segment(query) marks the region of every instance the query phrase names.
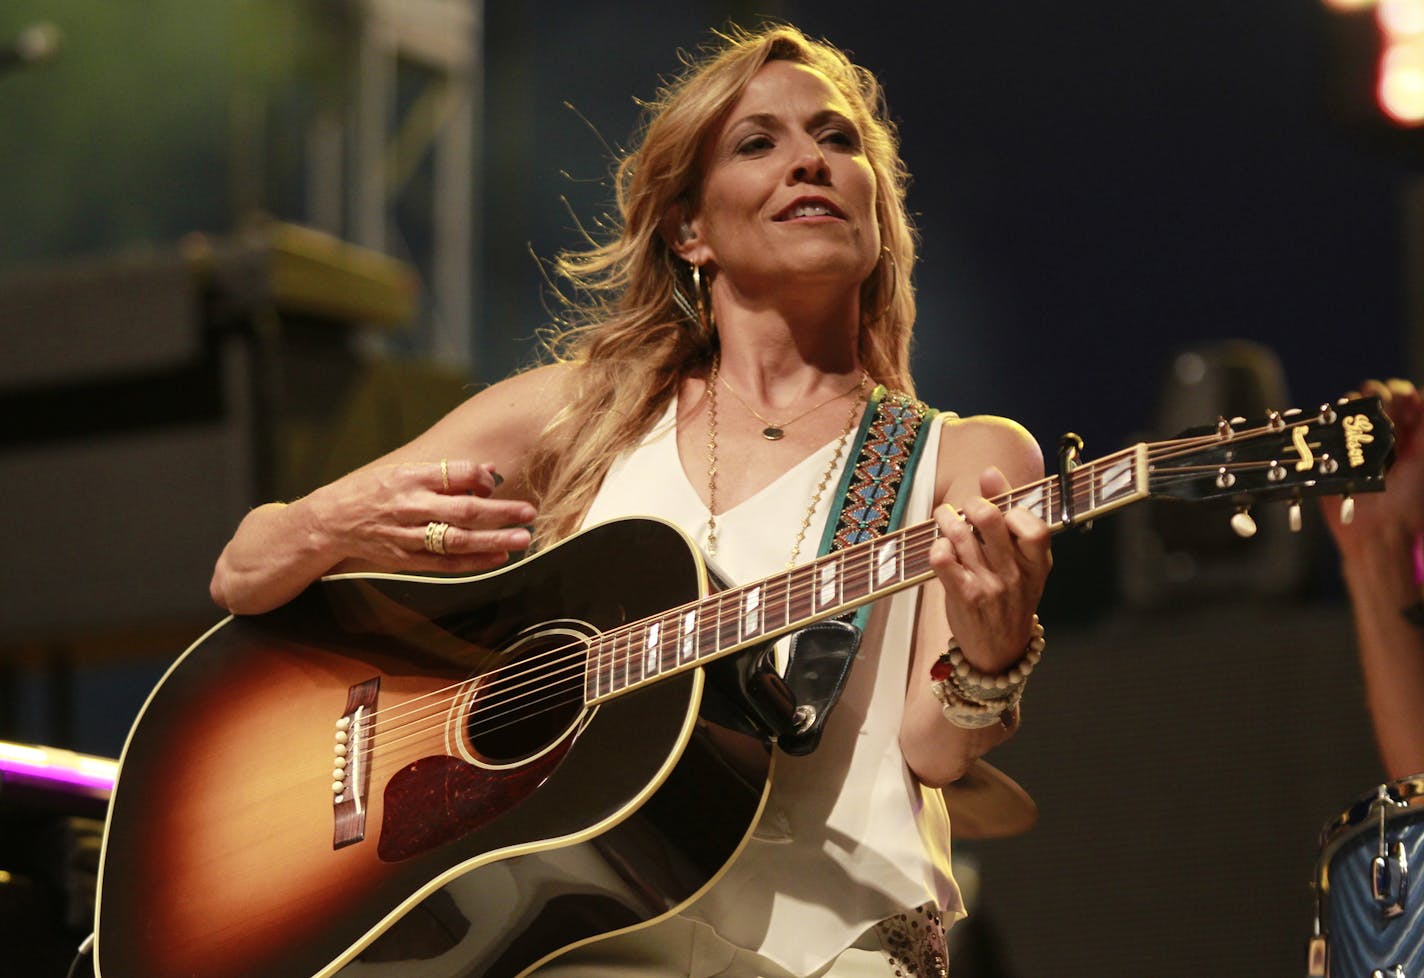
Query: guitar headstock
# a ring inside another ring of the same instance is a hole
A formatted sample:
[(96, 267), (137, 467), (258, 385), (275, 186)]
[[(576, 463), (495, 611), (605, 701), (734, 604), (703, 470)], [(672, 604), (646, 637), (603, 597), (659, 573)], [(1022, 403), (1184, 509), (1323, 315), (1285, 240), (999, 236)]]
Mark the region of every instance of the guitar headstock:
[(1149, 444), (1149, 491), (1152, 496), (1194, 500), (1229, 499), (1243, 505), (1253, 500), (1314, 495), (1347, 495), (1384, 489), (1384, 473), (1394, 459), (1394, 429), (1378, 397), (1367, 397), (1324, 405), (1312, 415), (1297, 411), (1273, 412), (1265, 418), (1249, 421), (1239, 418), (1185, 431), (1178, 438)]

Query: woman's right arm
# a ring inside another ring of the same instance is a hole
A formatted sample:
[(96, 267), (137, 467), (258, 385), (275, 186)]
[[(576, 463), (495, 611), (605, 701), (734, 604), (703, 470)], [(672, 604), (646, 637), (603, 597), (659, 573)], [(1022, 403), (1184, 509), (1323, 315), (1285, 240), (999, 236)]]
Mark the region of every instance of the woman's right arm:
[[(569, 400), (572, 367), (555, 364), (517, 375), (477, 393), (408, 444), (291, 503), (270, 503), (254, 509), (244, 518), (217, 561), (209, 591), (217, 604), (238, 615), (265, 612), (286, 603), (323, 575), (336, 570), (477, 573), (497, 566), (530, 543), (526, 525), (535, 517), (524, 478), (528, 451), (552, 416)], [(450, 524), (443, 541), (444, 556), (426, 550), (426, 529), (431, 522)]]

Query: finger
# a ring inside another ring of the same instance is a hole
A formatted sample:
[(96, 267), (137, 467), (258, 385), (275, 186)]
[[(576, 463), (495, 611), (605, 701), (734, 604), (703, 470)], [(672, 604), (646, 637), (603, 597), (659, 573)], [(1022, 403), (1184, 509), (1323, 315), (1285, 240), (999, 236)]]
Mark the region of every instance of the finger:
[(473, 529), (452, 525), (444, 534), (444, 547), (447, 555), (472, 555), (521, 551), (529, 547), (531, 539), (530, 532), (522, 527), (496, 529)]
[(1390, 402), (1391, 390), (1387, 384), (1377, 379), (1368, 379), (1361, 386), (1362, 392), (1367, 396), (1377, 396), (1383, 399), (1386, 404)]
[(984, 556), (975, 528), (962, 511), (957, 511), (950, 507), (953, 516), (945, 519), (941, 524), (942, 535), (951, 548), (955, 563), (961, 568), (973, 574), (980, 574), (986, 569)]
[(423, 571), (445, 573), (479, 573), (497, 568), (509, 562), (510, 556), (509, 552), (498, 552), (474, 554), (452, 554), (441, 556), (423, 552), (411, 555), (402, 563), (402, 570), (419, 572)]
[(1026, 509), (1015, 507), (1006, 514), (1005, 521), (1018, 555), (1021, 565), (1044, 572), (1052, 566), (1051, 535), (1044, 521)]
[(421, 515), (421, 519), (441, 521), (472, 529), (482, 529), (504, 527), (514, 524), (528, 524), (533, 522), (537, 514), (536, 508), (526, 501), (497, 499), (480, 496), (441, 496), (437, 497)]
[(1016, 563), (1017, 548), (1012, 540), (1003, 514), (996, 505), (984, 498), (975, 498), (966, 503), (964, 512), (988, 566), (1003, 570), (1013, 567)]
[(525, 549), (530, 545), (530, 532), (521, 526), (495, 529), (473, 529), (435, 520), (418, 527), (408, 528), (402, 536), (403, 545), (412, 554), (425, 553), (437, 558), (448, 557), (471, 557), (486, 554), (504, 554)]
[(980, 493), (987, 499), (991, 499), (1008, 492), (1012, 487), (1008, 480), (999, 468), (991, 466), (983, 470), (979, 477)]
[(1407, 398), (1413, 398), (1417, 393), (1415, 386), (1410, 380), (1402, 378), (1391, 378), (1385, 382), (1392, 396)]
[(478, 463), (465, 459), (447, 458), (432, 462), (411, 463), (403, 468), (403, 473), (423, 487), (437, 492), (463, 495), (472, 492), (478, 495), (487, 496), (494, 491), (498, 483), (493, 465), (489, 463)]
[(932, 545), (930, 553), (931, 566), (943, 574), (964, 574), (965, 570), (960, 561), (955, 540), (968, 536), (972, 539), (972, 529), (968, 527), (960, 513), (953, 505), (946, 503), (936, 508), (933, 514), (939, 531), (939, 537)]

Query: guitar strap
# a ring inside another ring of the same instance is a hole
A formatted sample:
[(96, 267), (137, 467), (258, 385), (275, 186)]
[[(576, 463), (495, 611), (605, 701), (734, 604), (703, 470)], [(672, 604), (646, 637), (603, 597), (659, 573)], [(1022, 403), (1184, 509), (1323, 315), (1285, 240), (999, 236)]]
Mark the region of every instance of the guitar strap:
[[(835, 498), (841, 499), (838, 517), (828, 520), (819, 552), (820, 556), (876, 537), (901, 525), (910, 493), (901, 489), (910, 485), (922, 452), (921, 428), (938, 413), (913, 397), (878, 386), (871, 396), (851, 451), (852, 464), (847, 465)], [(795, 756), (810, 753), (818, 746), (824, 724), (842, 694), (871, 609), (868, 603), (840, 618), (815, 623), (791, 635), (785, 675), (778, 675), (771, 647), (747, 659), (751, 674), (744, 677), (744, 687), (784, 751)]]

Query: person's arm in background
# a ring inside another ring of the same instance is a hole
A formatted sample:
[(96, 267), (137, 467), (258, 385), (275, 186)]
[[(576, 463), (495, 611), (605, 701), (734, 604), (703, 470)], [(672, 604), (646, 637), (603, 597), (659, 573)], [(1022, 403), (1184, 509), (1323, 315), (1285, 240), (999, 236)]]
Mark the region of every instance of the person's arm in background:
[(1396, 461), (1386, 477), (1386, 492), (1355, 496), (1353, 521), (1342, 523), (1339, 500), (1325, 499), (1321, 508), (1341, 554), (1342, 573), (1350, 596), (1370, 712), (1384, 766), (1391, 780), (1424, 772), (1424, 623), (1421, 619), (1420, 549), (1424, 531), (1424, 399), (1409, 381), (1367, 382), (1362, 393), (1383, 396), (1396, 430)]

